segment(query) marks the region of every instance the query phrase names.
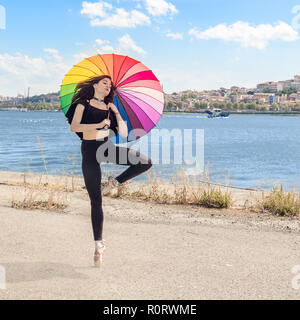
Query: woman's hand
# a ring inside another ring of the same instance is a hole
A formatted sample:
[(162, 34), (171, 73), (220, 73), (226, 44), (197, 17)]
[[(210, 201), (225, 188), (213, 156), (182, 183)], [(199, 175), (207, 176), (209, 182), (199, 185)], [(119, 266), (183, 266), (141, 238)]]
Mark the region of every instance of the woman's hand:
[(104, 128), (106, 126), (110, 127), (111, 121), (109, 119), (105, 119), (101, 122), (100, 123), (101, 128)]
[(109, 103), (108, 106), (108, 107), (112, 109), (115, 114), (118, 113), (119, 113), (119, 111), (115, 105), (113, 103)]

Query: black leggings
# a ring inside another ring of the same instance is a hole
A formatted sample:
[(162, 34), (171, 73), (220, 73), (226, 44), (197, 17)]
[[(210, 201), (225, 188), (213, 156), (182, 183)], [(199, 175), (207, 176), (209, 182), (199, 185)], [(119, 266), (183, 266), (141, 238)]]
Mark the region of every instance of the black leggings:
[(115, 178), (120, 184), (148, 170), (152, 165), (151, 160), (146, 156), (133, 149), (123, 147), (115, 146), (113, 142), (109, 139), (105, 138), (104, 140), (82, 140), (81, 148), (82, 158), (82, 169), (85, 185), (89, 195), (91, 206), (91, 216), (94, 240), (102, 240), (103, 222), (102, 198), (101, 189), (101, 171), (100, 162), (107, 162), (124, 165), (129, 165), (129, 167), (117, 177)]

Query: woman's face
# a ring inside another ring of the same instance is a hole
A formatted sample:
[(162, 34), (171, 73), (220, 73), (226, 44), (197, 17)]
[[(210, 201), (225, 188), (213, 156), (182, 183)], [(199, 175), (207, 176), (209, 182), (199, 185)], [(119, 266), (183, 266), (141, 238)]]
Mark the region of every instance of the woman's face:
[(94, 87), (97, 91), (105, 96), (109, 95), (112, 85), (111, 80), (109, 78), (105, 78), (101, 80), (96, 84), (94, 84)]

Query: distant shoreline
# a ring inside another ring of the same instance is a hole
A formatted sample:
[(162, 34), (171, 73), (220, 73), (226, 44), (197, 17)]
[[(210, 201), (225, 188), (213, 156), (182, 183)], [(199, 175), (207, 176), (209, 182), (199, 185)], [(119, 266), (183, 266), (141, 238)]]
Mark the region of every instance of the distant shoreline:
[[(231, 111), (223, 110), (230, 113), (229, 114), (247, 115), (251, 114), (260, 115), (300, 115), (300, 111), (288, 111), (286, 112), (278, 111)], [(1, 108), (0, 106), (0, 111), (10, 111), (31, 112), (64, 112), (61, 110), (48, 110), (44, 109), (40, 110), (34, 110), (11, 108)], [(204, 111), (195, 112), (181, 111), (164, 111), (163, 114), (206, 114), (206, 112)]]
[[(236, 114), (240, 115), (247, 114), (262, 114), (281, 115), (300, 115), (300, 112), (298, 111), (279, 112), (273, 111), (245, 111), (241, 112), (235, 111), (230, 111), (224, 110), (225, 112), (229, 112), (229, 114)], [(183, 114), (181, 113), (188, 114), (206, 114), (206, 112), (204, 111), (195, 112), (177, 111), (165, 111), (162, 113), (167, 113), (174, 114), (178, 113)]]

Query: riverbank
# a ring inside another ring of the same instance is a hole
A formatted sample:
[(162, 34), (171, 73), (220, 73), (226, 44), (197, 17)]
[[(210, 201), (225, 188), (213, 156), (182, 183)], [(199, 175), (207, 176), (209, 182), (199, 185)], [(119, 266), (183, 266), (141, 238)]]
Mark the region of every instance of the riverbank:
[[(91, 227), (89, 198), (80, 178), (74, 177), (27, 175), (25, 182), (22, 173), (1, 171), (0, 176), (0, 245), (1, 251), (0, 264), (6, 271), (5, 289), (0, 289), (0, 299), (138, 299), (299, 299), (298, 293), (291, 285), (293, 265), (299, 265), (300, 226), (299, 219), (260, 214), (241, 208), (219, 209), (182, 205), (164, 205), (151, 202), (103, 196), (104, 226), (104, 238), (107, 243), (103, 266), (99, 269), (93, 267), (92, 263), (94, 246)], [(11, 200), (21, 200), (31, 183), (40, 182), (38, 192), (39, 197), (52, 183), (66, 187), (58, 192), (66, 197), (67, 208), (61, 210), (35, 210), (11, 208)], [(132, 183), (137, 187), (141, 185)]]
[[(266, 115), (300, 115), (300, 111), (289, 111), (285, 112), (279, 111), (248, 111), (250, 110), (244, 111), (243, 111), (221, 110), (230, 114), (249, 115), (249, 114), (253, 115), (257, 114), (258, 116), (259, 114)], [(54, 110), (44, 109), (36, 110), (25, 108), (1, 108), (0, 106), (0, 111), (11, 111), (32, 112), (40, 111), (47, 112), (64, 112), (60, 109), (52, 109)], [(200, 114), (207, 115), (207, 113), (203, 110), (202, 110), (195, 112), (183, 111), (177, 110), (179, 111), (163, 111), (163, 114)]]
[[(181, 177), (180, 176), (172, 183), (164, 183), (156, 179), (149, 182), (132, 182), (127, 183), (113, 194), (112, 197), (126, 197), (126, 194), (135, 199), (142, 200), (142, 198), (146, 202), (152, 199), (153, 202), (172, 202), (171, 197), (175, 195), (175, 199), (178, 200), (186, 195), (187, 191), (184, 187), (190, 186), (195, 193), (199, 192), (205, 185), (198, 184), (192, 185), (195, 182), (186, 182), (186, 186), (182, 184), (182, 179), (185, 179), (185, 176)], [(82, 176), (74, 176), (50, 175), (38, 174), (30, 172), (23, 173), (23, 172), (0, 171), (1, 178), (0, 185), (17, 186), (26, 189), (29, 185), (34, 187), (42, 192), (47, 186), (53, 186), (53, 189), (62, 190), (69, 192), (73, 192), (86, 193), (84, 181)], [(231, 208), (248, 210), (252, 208), (256, 203), (262, 199), (262, 191), (254, 189), (229, 188), (218, 184), (210, 183), (211, 187), (218, 186), (222, 192), (230, 191), (232, 198)], [(176, 202), (173, 204), (184, 204), (189, 201)], [(264, 190), (265, 196), (271, 192)], [(106, 182), (103, 178), (102, 185), (104, 186)]]
[[(228, 192), (231, 196), (231, 205), (227, 208), (207, 207), (198, 205), (193, 202), (183, 201), (183, 196), (187, 195), (188, 187), (197, 195), (197, 191), (207, 190), (208, 186), (200, 183), (188, 185), (177, 180), (170, 184), (163, 183), (155, 179), (156, 180), (145, 182), (135, 182), (131, 181), (126, 183), (121, 187), (113, 191), (108, 195), (103, 194), (103, 198), (128, 201), (133, 203), (137, 203), (161, 206), (170, 206), (173, 210), (175, 215), (177, 210), (190, 210), (208, 213), (212, 215), (231, 216), (231, 215), (245, 218), (250, 217), (254, 217), (260, 220), (265, 218), (279, 223), (278, 228), (282, 221), (285, 229), (291, 230), (300, 231), (300, 216), (277, 216), (266, 211), (261, 212), (257, 206), (260, 201), (272, 193), (271, 191), (265, 190), (238, 188), (216, 184), (211, 182), (209, 188), (219, 190), (223, 193)], [(2, 195), (2, 199), (6, 198), (6, 205), (9, 206), (13, 201), (17, 202), (27, 197), (32, 196), (32, 200), (48, 200), (50, 195), (52, 201), (62, 203), (61, 208), (68, 210), (68, 206), (72, 206), (72, 199), (77, 197), (88, 200), (88, 195), (85, 186), (83, 178), (79, 176), (46, 175), (29, 172), (25, 173), (20, 172), (0, 171), (0, 185), (3, 189)], [(176, 201), (163, 201), (167, 196), (171, 196), (167, 200), (174, 199)], [(106, 182), (103, 178), (101, 187), (105, 186)], [(58, 211), (64, 212), (64, 209), (59, 210)], [(286, 223), (291, 223), (291, 225), (286, 225)]]
[[(290, 111), (286, 112), (274, 111), (239, 111), (225, 110), (225, 109), (221, 111), (228, 112), (229, 114), (250, 115), (248, 114), (254, 115), (254, 114), (273, 115), (300, 115), (300, 112), (298, 111)], [(188, 114), (202, 114), (206, 115), (207, 113), (204, 111), (193, 112), (181, 111), (164, 111), (165, 114), (177, 114), (175, 113), (183, 114), (181, 113)]]

